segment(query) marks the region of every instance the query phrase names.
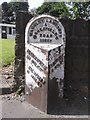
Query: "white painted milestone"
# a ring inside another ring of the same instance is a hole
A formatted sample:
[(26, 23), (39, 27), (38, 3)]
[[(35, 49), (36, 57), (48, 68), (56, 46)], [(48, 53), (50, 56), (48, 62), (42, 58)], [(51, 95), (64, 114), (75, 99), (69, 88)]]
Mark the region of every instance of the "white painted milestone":
[[(25, 71), (26, 85), (30, 88), (31, 92), (34, 88), (37, 88), (42, 86), (46, 83), (48, 79), (51, 80), (53, 80), (55, 77), (59, 85), (63, 80), (64, 78), (64, 66), (65, 44), (65, 33), (64, 29), (62, 25), (59, 21), (59, 20), (55, 18), (48, 15), (40, 15), (42, 16), (35, 17), (31, 19), (28, 23), (26, 27), (25, 36)], [(59, 94), (62, 95), (62, 94), (63, 93)], [(64, 88), (59, 88), (62, 89)], [(48, 77), (49, 75), (49, 79)]]

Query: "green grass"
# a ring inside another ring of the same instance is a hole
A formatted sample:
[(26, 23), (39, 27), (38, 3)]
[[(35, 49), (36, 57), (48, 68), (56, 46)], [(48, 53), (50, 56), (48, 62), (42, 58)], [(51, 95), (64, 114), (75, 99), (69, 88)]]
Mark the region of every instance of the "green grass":
[(15, 40), (9, 39), (0, 39), (0, 67), (10, 65), (14, 60), (15, 55), (14, 48), (15, 44)]

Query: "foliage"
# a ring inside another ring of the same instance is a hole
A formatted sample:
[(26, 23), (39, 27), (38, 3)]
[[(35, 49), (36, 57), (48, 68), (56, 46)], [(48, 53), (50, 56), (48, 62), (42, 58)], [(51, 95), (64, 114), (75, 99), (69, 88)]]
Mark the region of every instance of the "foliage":
[(69, 16), (69, 13), (68, 8), (65, 4), (64, 2), (58, 2), (60, 3), (56, 2), (52, 2), (48, 3), (50, 2), (44, 2), (46, 3), (42, 3), (44, 4), (35, 11), (39, 14), (49, 14), (53, 16), (59, 17), (62, 16), (62, 17), (65, 16)]
[(14, 55), (15, 57), (14, 52), (15, 40), (11, 39), (0, 39), (0, 67), (3, 66), (10, 65), (14, 60)]
[(28, 11), (28, 7), (29, 7), (27, 2), (12, 2), (6, 3), (8, 2), (3, 2), (2, 5), (2, 9), (3, 13), (2, 16), (3, 22), (7, 23), (14, 22), (15, 22), (16, 17), (15, 13), (20, 10), (23, 11)]
[(12, 12), (10, 13), (15, 12), (18, 10), (28, 11), (28, 3), (26, 2), (9, 2), (8, 5), (8, 11), (9, 13)]
[(67, 17), (73, 19), (79, 18), (90, 19), (90, 2), (67, 2), (69, 3), (65, 2), (46, 2), (41, 5), (43, 6), (40, 6), (40, 7), (36, 9), (36, 13), (39, 14), (48, 14), (52, 15), (56, 17)]
[(70, 12), (72, 12), (72, 18), (80, 18), (89, 19), (90, 15), (90, 2), (72, 2), (74, 3), (70, 3), (72, 4), (72, 9), (71, 7)]
[(7, 2), (3, 2), (2, 5), (2, 20), (3, 18), (5, 19), (2, 21), (7, 21), (8, 17), (8, 11), (7, 13), (8, 9), (8, 5)]

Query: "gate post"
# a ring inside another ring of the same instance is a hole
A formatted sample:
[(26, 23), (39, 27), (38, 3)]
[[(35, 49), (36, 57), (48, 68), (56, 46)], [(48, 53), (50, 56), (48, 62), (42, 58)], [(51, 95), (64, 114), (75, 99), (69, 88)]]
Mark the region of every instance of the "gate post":
[(16, 31), (15, 46), (15, 60), (14, 73), (14, 77), (16, 84), (14, 87), (15, 91), (16, 90), (18, 89), (21, 84), (22, 86), (23, 81), (25, 83), (24, 79), (25, 77), (25, 29), (27, 24), (29, 20), (33, 17), (30, 13), (22, 11), (18, 11), (16, 14)]

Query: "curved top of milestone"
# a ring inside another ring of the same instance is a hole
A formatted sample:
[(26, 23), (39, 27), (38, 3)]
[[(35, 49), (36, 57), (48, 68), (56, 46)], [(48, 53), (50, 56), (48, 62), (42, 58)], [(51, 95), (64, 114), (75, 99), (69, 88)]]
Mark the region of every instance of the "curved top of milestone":
[(54, 17), (53, 17), (49, 15), (41, 15), (37, 17), (33, 17), (28, 23), (26, 27), (25, 36), (25, 41), (27, 44), (34, 43), (41, 43), (48, 44), (46, 43), (51, 44), (65, 44), (65, 33), (63, 25), (61, 24), (59, 20)]

